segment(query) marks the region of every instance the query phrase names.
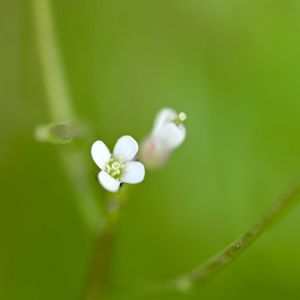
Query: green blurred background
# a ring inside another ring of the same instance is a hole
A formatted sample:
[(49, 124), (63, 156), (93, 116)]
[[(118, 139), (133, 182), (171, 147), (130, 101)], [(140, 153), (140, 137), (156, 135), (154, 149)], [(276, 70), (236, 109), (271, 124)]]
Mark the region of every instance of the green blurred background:
[[(78, 146), (87, 158), (90, 178), (100, 203), (106, 194), (93, 178), (97, 170), (89, 156), (90, 144), (96, 139), (102, 139), (112, 147), (119, 135), (130, 134), (140, 140), (150, 131), (155, 115), (160, 108), (168, 106), (187, 113), (188, 136), (183, 146), (175, 152), (167, 166), (159, 172), (148, 172), (145, 181), (134, 189), (129, 202), (123, 211), (113, 255), (112, 281), (117, 286), (151, 281), (176, 275), (187, 271), (219, 250), (244, 231), (271, 205), (300, 170), (300, 2), (295, 0), (206, 0), (96, 1), (52, 0), (57, 37), (75, 109), (82, 120), (91, 125), (92, 131)], [(0, 169), (0, 300), (80, 300), (87, 274), (91, 245), (91, 234), (86, 228), (76, 201), (76, 196), (62, 166), (60, 150), (71, 145), (52, 145), (35, 142), (33, 132), (37, 125), (51, 122), (37, 50), (31, 0), (0, 0), (0, 104)], [(144, 299), (300, 299), (300, 262), (299, 207), (283, 221), (265, 234), (230, 267), (188, 295), (147, 295)], [(115, 294), (112, 299), (135, 299), (133, 295)]]

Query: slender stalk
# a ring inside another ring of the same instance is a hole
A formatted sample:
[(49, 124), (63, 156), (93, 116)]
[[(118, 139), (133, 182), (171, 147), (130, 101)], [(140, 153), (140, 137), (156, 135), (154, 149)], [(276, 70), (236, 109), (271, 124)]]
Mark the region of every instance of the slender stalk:
[(48, 98), (48, 104), (53, 122), (71, 122), (76, 120), (75, 112), (72, 107), (72, 102), (64, 72), (54, 32), (54, 25), (52, 19), (52, 15), (49, 0), (33, 0), (33, 9), (38, 48), (45, 86)]
[(104, 223), (94, 243), (92, 257), (87, 285), (84, 297), (84, 299), (89, 300), (97, 300), (106, 298), (107, 294), (109, 293), (111, 261), (112, 256), (115, 237), (117, 224), (117, 220), (112, 222), (108, 220)]
[(293, 203), (296, 203), (295, 199), (298, 195), (300, 191), (300, 181), (290, 187), (256, 223), (239, 238), (230, 244), (222, 251), (198, 266), (190, 272), (176, 278), (148, 286), (143, 292), (150, 293), (169, 291), (188, 292), (194, 286), (201, 283), (222, 270), (231, 263), (243, 252), (267, 229), (276, 221), (286, 213)]
[[(51, 118), (51, 122), (73, 122), (77, 121), (77, 117), (73, 109), (71, 98), (60, 57), (59, 51), (55, 37), (50, 4), (49, 0), (32, 0), (33, 16), (36, 33), (38, 53), (42, 69), (42, 74), (45, 86), (47, 100)], [(84, 155), (72, 145), (64, 147), (61, 152), (64, 165), (70, 181), (76, 194), (79, 210), (82, 212), (83, 218), (89, 229), (95, 231), (99, 226), (99, 221), (101, 216), (97, 202), (94, 196), (88, 180), (86, 163)]]
[[(89, 185), (85, 159), (81, 152), (70, 145), (67, 149), (63, 149), (62, 153), (62, 157), (66, 170), (77, 196), (79, 207), (88, 226), (93, 232), (97, 232), (100, 227), (101, 229), (96, 236), (93, 249), (90, 274), (87, 289), (84, 296), (88, 299), (100, 299), (107, 292), (111, 256), (115, 230), (116, 226), (119, 206), (114, 207), (112, 206), (108, 209), (105, 221), (102, 222), (102, 227), (98, 225), (101, 216), (104, 221), (103, 215), (99, 213), (99, 209), (95, 198)], [(76, 115), (72, 107), (72, 103), (70, 94), (64, 73), (59, 52), (54, 33), (54, 27), (49, 0), (32, 0), (39, 55), (41, 63), (44, 82), (46, 90), (49, 109), (51, 114), (52, 122), (73, 122), (77, 120)], [(111, 199), (110, 206), (115, 202)]]
[(117, 194), (108, 196), (107, 203), (106, 218), (101, 230), (95, 242), (94, 249), (94, 254), (92, 258), (90, 276), (87, 283), (86, 294), (86, 300), (92, 300), (105, 299), (108, 295), (110, 291), (110, 274), (111, 260), (113, 253), (113, 248), (115, 239), (116, 231), (118, 225), (121, 207), (127, 199), (128, 195), (128, 187), (123, 187)]

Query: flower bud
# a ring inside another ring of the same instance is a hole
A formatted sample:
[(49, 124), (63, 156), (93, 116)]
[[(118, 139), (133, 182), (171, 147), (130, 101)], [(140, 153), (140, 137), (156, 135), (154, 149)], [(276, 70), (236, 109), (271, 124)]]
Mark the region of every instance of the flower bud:
[(163, 108), (158, 114), (155, 120), (153, 128), (151, 134), (143, 141), (141, 151), (141, 159), (146, 166), (153, 169), (161, 167), (166, 163), (170, 156), (172, 152), (182, 144), (186, 136), (186, 131), (185, 127), (182, 123), (187, 119), (186, 114), (182, 112), (178, 114), (172, 109), (168, 108)]

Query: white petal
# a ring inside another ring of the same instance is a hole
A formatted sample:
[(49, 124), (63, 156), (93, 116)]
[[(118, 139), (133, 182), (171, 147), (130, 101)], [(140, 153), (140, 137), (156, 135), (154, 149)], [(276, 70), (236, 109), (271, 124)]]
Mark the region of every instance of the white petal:
[(154, 134), (160, 131), (161, 127), (168, 123), (173, 121), (176, 119), (177, 115), (176, 111), (170, 108), (165, 108), (161, 110), (158, 113), (154, 123), (153, 132)]
[(115, 158), (123, 157), (122, 158), (123, 162), (127, 162), (131, 160), (135, 157), (137, 153), (139, 148), (138, 144), (134, 138), (130, 136), (121, 136), (123, 137), (119, 138), (114, 148), (113, 154)]
[(180, 145), (181, 145), (184, 140), (186, 136), (186, 131), (184, 125), (181, 125), (177, 126), (176, 124), (172, 123), (168, 123), (161, 127), (160, 131), (155, 135), (154, 134), (154, 138), (162, 144), (162, 147), (164, 147), (170, 150), (172, 150), (176, 148)]
[(97, 140), (99, 141), (94, 142), (91, 148), (91, 154), (94, 161), (97, 165), (99, 168), (104, 169), (109, 161), (111, 157), (111, 154), (109, 150), (105, 144), (101, 141)]
[(133, 161), (125, 164), (125, 169), (124, 167), (122, 178), (121, 176), (121, 181), (126, 183), (135, 184), (142, 182), (144, 178), (145, 174), (145, 169), (143, 164), (139, 162)]
[(101, 171), (98, 175), (98, 179), (100, 183), (107, 191), (112, 192), (116, 192), (118, 191), (120, 186), (120, 182), (112, 177), (107, 173), (103, 171)]

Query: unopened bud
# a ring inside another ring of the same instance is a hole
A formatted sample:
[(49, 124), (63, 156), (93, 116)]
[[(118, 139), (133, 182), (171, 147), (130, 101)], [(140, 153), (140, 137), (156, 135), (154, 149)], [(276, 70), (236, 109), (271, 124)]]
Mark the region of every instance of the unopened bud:
[(170, 156), (172, 152), (182, 144), (185, 138), (186, 134), (186, 130), (183, 124), (187, 117), (185, 113), (182, 112), (178, 114), (173, 110), (168, 108), (165, 108), (160, 111), (157, 116), (154, 125), (153, 129), (151, 133), (144, 141), (142, 145), (141, 154), (141, 159), (145, 165), (149, 168), (158, 168), (162, 166), (166, 163)]

